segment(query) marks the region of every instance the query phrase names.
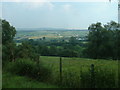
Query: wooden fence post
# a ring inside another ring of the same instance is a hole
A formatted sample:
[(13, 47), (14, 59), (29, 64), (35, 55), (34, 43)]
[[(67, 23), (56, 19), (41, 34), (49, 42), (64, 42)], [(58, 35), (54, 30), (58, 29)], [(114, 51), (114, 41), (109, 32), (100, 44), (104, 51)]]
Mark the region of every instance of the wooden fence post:
[(60, 56), (60, 82), (62, 85), (62, 58)]
[(95, 88), (95, 79), (94, 68), (94, 64), (91, 64), (91, 88)]
[(37, 53), (37, 55), (35, 55), (35, 60), (37, 65), (38, 64), (39, 66), (40, 61), (40, 57)]
[(38, 54), (38, 65), (40, 62), (40, 56)]

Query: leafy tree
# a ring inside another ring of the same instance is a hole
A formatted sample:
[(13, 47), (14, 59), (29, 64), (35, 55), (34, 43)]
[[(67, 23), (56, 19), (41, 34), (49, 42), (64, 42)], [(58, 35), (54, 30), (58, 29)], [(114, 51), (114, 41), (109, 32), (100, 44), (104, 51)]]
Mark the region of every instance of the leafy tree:
[(11, 61), (15, 61), (15, 55), (14, 57), (15, 51), (15, 44), (13, 40), (14, 37), (16, 33), (16, 31), (15, 27), (11, 26), (8, 21), (4, 20), (2, 20), (2, 47), (3, 45), (2, 52), (3, 52), (2, 57), (3, 63), (7, 60)]
[(88, 42), (88, 46), (86, 50), (85, 50), (88, 56), (89, 57), (97, 59), (98, 58), (113, 58), (115, 59), (116, 57), (119, 58), (119, 54), (120, 48), (119, 50), (120, 43), (119, 38), (120, 40), (120, 33), (119, 35), (120, 29), (120, 25), (113, 21), (109, 22), (111, 23), (107, 23), (107, 24), (102, 26), (102, 24), (100, 23), (93, 24), (89, 26), (88, 31), (89, 29)]
[[(35, 60), (37, 56), (36, 53), (34, 46), (33, 47), (30, 43), (29, 45), (29, 42), (25, 41), (27, 42), (23, 42), (22, 45), (19, 45), (16, 50), (16, 58), (30, 58), (31, 60)], [(35, 56), (36, 56), (36, 57), (35, 58)]]
[(67, 57), (77, 57), (77, 51), (68, 49), (63, 49), (62, 51), (61, 49), (60, 56)]
[(41, 55), (45, 56), (49, 56), (50, 55), (49, 50), (47, 46), (43, 46), (41, 49)]
[(15, 38), (16, 31), (15, 27), (11, 26), (8, 21), (4, 20), (2, 20), (2, 44), (5, 45), (9, 43), (12, 43), (13, 41), (14, 36)]
[(43, 40), (47, 39), (45, 38), (47, 37), (43, 37)]
[[(111, 37), (111, 43), (110, 43), (112, 46), (112, 50), (113, 52), (111, 56), (113, 56), (113, 59), (120, 59), (120, 24), (117, 23), (113, 21), (109, 22), (111, 23), (107, 23), (107, 25), (104, 25), (104, 26), (107, 30), (113, 34), (109, 35), (110, 39)], [(110, 50), (109, 51), (110, 53)]]
[(51, 47), (50, 45), (49, 53), (50, 51), (50, 55), (54, 56), (58, 56), (57, 55), (58, 52), (56, 47), (52, 45)]
[(89, 42), (88, 45), (89, 43), (88, 48), (88, 53), (89, 57), (97, 59), (95, 58), (98, 58), (99, 52), (98, 53), (98, 48), (99, 48), (102, 40), (101, 37), (101, 30), (103, 30), (103, 28), (101, 24), (101, 23), (98, 22), (98, 23), (90, 25), (88, 28), (89, 32), (88, 38)]
[(77, 37), (70, 37), (69, 42), (71, 45), (76, 45), (78, 42), (79, 41), (75, 38)]

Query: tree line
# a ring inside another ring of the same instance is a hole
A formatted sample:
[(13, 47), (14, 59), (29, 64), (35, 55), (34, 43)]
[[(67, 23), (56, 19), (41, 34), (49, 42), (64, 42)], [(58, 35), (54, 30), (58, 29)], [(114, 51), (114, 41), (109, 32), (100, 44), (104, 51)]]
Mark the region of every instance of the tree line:
[(102, 24), (98, 22), (98, 23), (90, 25), (88, 28), (89, 31), (88, 40), (87, 46), (85, 51), (87, 56), (87, 57), (96, 59), (101, 58), (108, 59), (112, 59), (117, 60), (115, 59), (120, 59), (120, 24), (117, 23), (113, 21), (110, 21), (112, 22), (105, 24), (107, 25), (102, 25)]
[(2, 57), (3, 63), (6, 61), (14, 61), (18, 58), (29, 58), (33, 60), (37, 60), (40, 55), (45, 56), (53, 56), (72, 57), (81, 57), (99, 59), (113, 59), (115, 60), (120, 59), (120, 24), (117, 23), (113, 21), (110, 22), (105, 25), (103, 25), (99, 22), (92, 24), (88, 27), (89, 33), (87, 37), (86, 43), (83, 43), (83, 42), (76, 39), (76, 37), (71, 37), (69, 40), (69, 42), (64, 41), (46, 42), (46, 40), (45, 39), (36, 41), (31, 39), (26, 41), (21, 41), (22, 44), (17, 46), (14, 40), (12, 39), (15, 37), (16, 31), (15, 27), (11, 26), (8, 21), (4, 20), (2, 20)]

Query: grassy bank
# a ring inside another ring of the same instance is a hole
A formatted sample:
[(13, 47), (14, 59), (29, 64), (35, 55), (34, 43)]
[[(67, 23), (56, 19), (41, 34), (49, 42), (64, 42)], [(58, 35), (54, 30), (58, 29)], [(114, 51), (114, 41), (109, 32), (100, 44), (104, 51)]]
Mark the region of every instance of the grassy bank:
[(4, 72), (3, 75), (2, 79), (3, 77), (2, 84), (2, 88), (59, 88), (56, 86), (52, 85), (41, 82), (36, 81), (36, 80), (26, 77), (22, 76), (14, 75), (13, 74)]
[[(8, 63), (4, 69), (10, 72), (15, 73), (13, 74), (3, 72), (3, 88), (57, 88), (57, 86), (61, 87), (84, 88), (89, 87), (89, 88), (93, 87), (98, 88), (114, 88), (118, 87), (118, 63), (117, 61), (109, 60), (95, 60), (84, 58), (72, 58), (62, 57), (62, 81), (60, 81), (60, 59), (59, 57), (41, 56), (40, 59), (40, 67), (39, 69), (37, 65), (32, 62), (30, 64), (30, 61), (18, 62)], [(92, 72), (91, 74), (91, 64), (94, 64), (94, 73)], [(43, 80), (39, 78), (41, 78), (42, 76)], [(21, 76), (18, 75), (22, 74), (21, 75)], [(30, 79), (33, 78), (35, 79)], [(50, 70), (50, 74), (49, 72)], [(15, 74), (16, 72), (16, 76)], [(44, 77), (45, 76), (47, 77)], [(50, 84), (47, 84), (48, 83)], [(92, 85), (94, 86), (91, 86)]]

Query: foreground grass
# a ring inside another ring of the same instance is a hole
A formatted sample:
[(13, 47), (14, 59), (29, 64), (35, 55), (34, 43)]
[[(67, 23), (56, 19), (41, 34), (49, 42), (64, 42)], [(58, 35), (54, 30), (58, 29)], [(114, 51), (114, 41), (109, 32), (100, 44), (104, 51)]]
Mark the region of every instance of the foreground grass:
[(59, 88), (56, 86), (52, 85), (40, 82), (37, 81), (29, 78), (28, 77), (13, 75), (14, 74), (4, 72), (2, 76), (3, 80), (2, 81), (2, 88)]
[[(118, 61), (110, 60), (100, 59), (92, 60), (94, 59), (80, 58), (72, 58), (62, 57), (62, 68), (63, 72), (66, 71), (70, 70), (71, 71), (80, 72), (81, 69), (85, 70), (84, 71), (90, 68), (91, 64), (94, 64), (95, 66), (95, 68), (101, 68), (105, 69), (105, 68), (109, 70), (110, 71), (114, 71), (112, 72), (118, 73)], [(53, 70), (53, 72), (58, 73), (56, 72), (60, 72), (59, 71), (60, 57), (43, 56), (41, 56), (40, 59), (44, 64), (44, 65), (49, 66), (51, 66)]]
[[(118, 61), (110, 60), (106, 60), (96, 59), (96, 60), (84, 58), (72, 58), (62, 57), (62, 78), (63, 78), (62, 82), (63, 86), (72, 87), (80, 88), (82, 87), (89, 87), (90, 81), (91, 80), (89, 75), (91, 74), (90, 72), (91, 64), (94, 64), (95, 68), (96, 71), (94, 72), (97, 72), (95, 76), (96, 78), (96, 83), (95, 81), (96, 86), (94, 87), (99, 88), (106, 88), (110, 87), (111, 88), (118, 87)], [(54, 84), (59, 82), (60, 76), (60, 70), (59, 72), (60, 68), (60, 57), (41, 56), (40, 59), (42, 63), (43, 61), (44, 65), (52, 67), (51, 68), (52, 73), (51, 77), (52, 76), (49, 81), (50, 82)], [(81, 76), (82, 74), (82, 78)], [(84, 86), (83, 85), (84, 82)]]
[[(60, 80), (60, 73), (59, 69), (60, 63), (60, 59), (61, 58), (57, 57), (41, 56), (40, 59), (40, 63), (51, 71), (51, 72), (48, 78), (46, 79), (45, 77), (45, 83), (43, 83), (39, 82), (34, 79), (34, 80), (24, 76), (26, 76), (27, 75), (19, 76), (13, 75), (9, 73), (3, 73), (3, 88), (57, 88), (57, 86), (64, 88), (62, 87), (82, 88), (91, 87), (91, 78), (93, 84), (93, 78), (92, 80), (90, 68), (91, 64), (94, 64), (95, 66), (95, 79), (94, 77), (95, 88), (114, 88), (118, 87), (118, 61), (108, 60), (95, 60), (83, 58), (68, 58), (62, 57), (62, 83)], [(13, 64), (9, 63), (6, 67), (9, 68), (8, 66), (10, 66)], [(30, 71), (26, 74), (29, 76)], [(22, 68), (21, 64), (18, 68)], [(11, 69), (14, 70), (10, 72), (15, 72), (15, 70)], [(16, 69), (17, 71), (20, 69)], [(29, 64), (28, 61), (27, 64)], [(17, 66), (14, 67), (17, 68)], [(56, 86), (52, 86), (55, 85), (57, 85)], [(23, 68), (22, 71), (23, 73)], [(46, 71), (45, 69), (44, 71)], [(36, 75), (35, 73), (34, 75)], [(23, 65), (24, 67), (24, 64)], [(47, 84), (48, 83), (50, 84)]]

